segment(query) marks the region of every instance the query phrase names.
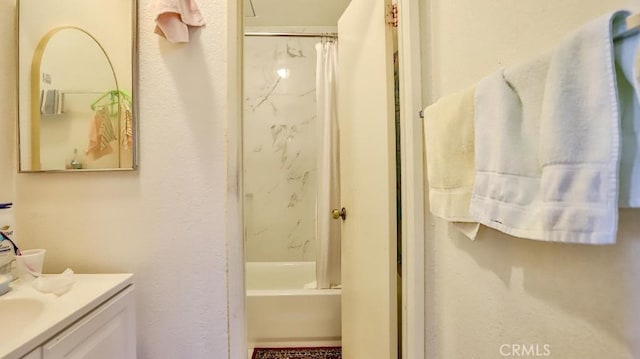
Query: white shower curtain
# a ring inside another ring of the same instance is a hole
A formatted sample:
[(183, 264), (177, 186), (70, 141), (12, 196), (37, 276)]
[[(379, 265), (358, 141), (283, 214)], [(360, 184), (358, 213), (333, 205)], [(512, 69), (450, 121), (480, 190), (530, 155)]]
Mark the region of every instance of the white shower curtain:
[(317, 244), (316, 255), (316, 274), (317, 288), (322, 289), (334, 287), (340, 284), (341, 271), (340, 266), (340, 221), (331, 218), (331, 209), (340, 209), (339, 162), (339, 137), (337, 113), (337, 42), (324, 40), (316, 45), (317, 55), (316, 88), (318, 130), (320, 147), (318, 153), (318, 167), (317, 177), (318, 181), (316, 213), (317, 218), (316, 235)]

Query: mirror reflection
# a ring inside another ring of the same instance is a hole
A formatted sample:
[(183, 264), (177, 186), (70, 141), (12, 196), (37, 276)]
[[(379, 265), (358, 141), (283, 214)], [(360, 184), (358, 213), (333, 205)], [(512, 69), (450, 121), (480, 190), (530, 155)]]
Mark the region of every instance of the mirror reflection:
[(54, 171), (128, 170), (136, 167), (135, 153), (136, 123), (134, 106), (133, 65), (135, 0), (98, 1), (94, 0), (18, 0), (19, 88), (19, 113), (18, 120), (19, 142), (19, 168), (21, 172)]

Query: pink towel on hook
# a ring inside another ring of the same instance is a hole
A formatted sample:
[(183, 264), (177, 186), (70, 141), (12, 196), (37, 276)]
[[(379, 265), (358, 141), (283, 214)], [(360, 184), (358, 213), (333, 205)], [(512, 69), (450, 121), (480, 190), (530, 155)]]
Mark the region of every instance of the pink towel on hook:
[(95, 160), (112, 153), (113, 149), (109, 142), (117, 139), (112, 125), (109, 118), (106, 107), (101, 107), (96, 112), (93, 120), (90, 125), (89, 138), (89, 144), (86, 153), (89, 157)]
[(153, 0), (150, 5), (150, 9), (154, 17), (156, 24), (155, 33), (166, 38), (169, 41), (173, 43), (185, 42), (189, 42), (189, 26), (199, 27), (205, 25), (204, 19), (199, 10), (195, 0)]

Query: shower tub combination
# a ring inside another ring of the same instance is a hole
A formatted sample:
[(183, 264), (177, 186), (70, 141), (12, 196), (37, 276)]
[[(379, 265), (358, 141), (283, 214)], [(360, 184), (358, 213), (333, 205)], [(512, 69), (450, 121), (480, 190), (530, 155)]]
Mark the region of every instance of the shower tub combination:
[(304, 289), (305, 285), (315, 280), (315, 262), (246, 262), (248, 338), (249, 347), (327, 345), (339, 345), (341, 336), (341, 289)]

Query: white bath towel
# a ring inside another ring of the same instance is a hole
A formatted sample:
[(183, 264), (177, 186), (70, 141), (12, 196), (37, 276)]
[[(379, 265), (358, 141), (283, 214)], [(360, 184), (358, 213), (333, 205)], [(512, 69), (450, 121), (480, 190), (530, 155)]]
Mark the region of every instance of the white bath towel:
[(196, 0), (153, 0), (150, 4), (150, 10), (154, 18), (156, 25), (154, 32), (159, 35), (164, 37), (172, 43), (189, 42), (189, 26), (197, 27), (206, 25), (204, 19), (195, 1)]
[[(474, 105), (475, 85), (469, 88), (442, 98), (424, 110), (424, 136), (428, 178), (430, 211), (434, 215), (452, 222), (475, 222), (469, 213), (470, 202), (474, 179), (475, 168), (474, 163)], [(459, 228), (466, 226), (458, 223), (457, 227), (470, 238), (474, 239), (478, 224), (470, 225), (471, 228)]]
[(480, 223), (518, 237), (550, 241), (596, 244), (615, 243), (617, 229), (618, 177), (620, 154), (620, 115), (613, 46), (613, 27), (627, 16), (627, 12), (615, 12), (594, 20), (569, 36), (551, 53), (525, 64), (500, 71), (482, 80), (478, 85), (476, 93), (476, 174), (470, 208), (471, 215)]
[(631, 36), (626, 36), (615, 41), (615, 54), (619, 96), (622, 114), (621, 129), (621, 136), (622, 148), (620, 168), (619, 197), (619, 207), (632, 208), (640, 208), (640, 88), (636, 62), (638, 45), (640, 41), (640, 34), (636, 33)]
[(41, 114), (46, 115), (58, 115), (63, 113), (63, 108), (64, 100), (63, 102), (64, 95), (61, 90), (51, 89), (41, 90)]

